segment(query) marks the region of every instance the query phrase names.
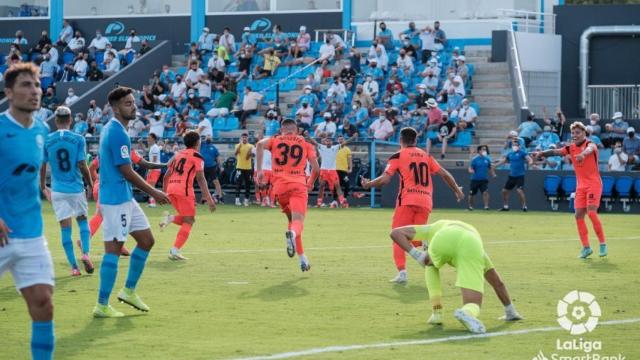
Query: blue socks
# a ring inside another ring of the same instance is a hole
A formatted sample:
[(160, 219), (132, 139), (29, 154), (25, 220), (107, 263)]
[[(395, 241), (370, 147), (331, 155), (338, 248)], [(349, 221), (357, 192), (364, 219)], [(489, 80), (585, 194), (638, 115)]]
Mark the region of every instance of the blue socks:
[(63, 227), (61, 229), (62, 245), (69, 264), (74, 268), (78, 267), (75, 256), (73, 247), (72, 238), (72, 228), (70, 227), (67, 228)]
[(78, 226), (79, 226), (82, 249), (83, 254), (89, 254), (90, 248), (90, 231), (87, 219), (83, 219), (81, 220), (77, 220)]
[(145, 265), (149, 252), (136, 247), (131, 254), (130, 259), (130, 265), (125, 287), (129, 289), (135, 289), (138, 282), (144, 269)]
[(114, 254), (109, 253), (105, 253), (102, 262), (100, 270), (100, 283), (99, 292), (98, 303), (102, 305), (108, 305), (110, 296), (114, 286), (118, 270), (118, 266), (119, 256)]
[(53, 359), (54, 346), (55, 342), (54, 335), (54, 328), (53, 321), (40, 322), (38, 321), (32, 321), (31, 351), (33, 360), (49, 360)]

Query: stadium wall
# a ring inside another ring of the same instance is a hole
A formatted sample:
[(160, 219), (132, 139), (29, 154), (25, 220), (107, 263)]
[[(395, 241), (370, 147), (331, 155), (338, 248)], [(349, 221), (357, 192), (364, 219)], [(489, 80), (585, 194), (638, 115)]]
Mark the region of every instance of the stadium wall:
[[(552, 211), (544, 191), (544, 177), (548, 175), (556, 175), (563, 176), (574, 175), (574, 172), (562, 171), (527, 171), (525, 178), (525, 190), (528, 209), (534, 211)], [(460, 203), (456, 202), (455, 196), (439, 176), (433, 176), (434, 198), (434, 209), (441, 208), (452, 208), (463, 209), (467, 208), (467, 198)], [(490, 206), (495, 211), (502, 207), (501, 191), (508, 177), (508, 171), (498, 170), (497, 178), (489, 180)], [(396, 174), (388, 185), (383, 188), (380, 203), (381, 207), (394, 208), (400, 180)], [(457, 180), (460, 186), (462, 186), (466, 196), (468, 196), (470, 176), (466, 169), (448, 169)], [(510, 203), (511, 211), (520, 211), (520, 206), (517, 194), (514, 189), (510, 196)], [(638, 172), (615, 172), (602, 174), (615, 177), (629, 176), (634, 179), (638, 177)], [(572, 212), (568, 201), (564, 200), (559, 202), (559, 208), (557, 212), (563, 213)], [(622, 204), (616, 199), (613, 203), (612, 213), (622, 213)], [(481, 195), (477, 194), (475, 199), (477, 211), (483, 211)], [(636, 203), (632, 204), (630, 213), (640, 214), (640, 204)], [(600, 212), (605, 211), (601, 205)]]
[[(586, 116), (580, 106), (579, 47), (581, 34), (590, 26), (622, 25), (637, 25), (640, 12), (640, 4), (636, 5), (575, 5), (554, 6), (554, 12), (556, 16), (556, 33), (562, 36), (562, 68), (561, 89), (562, 107), (568, 117), (579, 117)], [(640, 84), (640, 71), (638, 71), (637, 60), (640, 56), (640, 42), (637, 37), (611, 36), (599, 36), (592, 39), (590, 47), (590, 71), (589, 76), (590, 84)], [(604, 118), (608, 118), (614, 114), (600, 114)]]
[(25, 38), (29, 41), (30, 47), (40, 39), (42, 30), (49, 31), (49, 19), (40, 18), (36, 19), (18, 18), (2, 18), (0, 21), (0, 52), (6, 55), (10, 47), (10, 44), (15, 40), (15, 34), (17, 30), (22, 30)]

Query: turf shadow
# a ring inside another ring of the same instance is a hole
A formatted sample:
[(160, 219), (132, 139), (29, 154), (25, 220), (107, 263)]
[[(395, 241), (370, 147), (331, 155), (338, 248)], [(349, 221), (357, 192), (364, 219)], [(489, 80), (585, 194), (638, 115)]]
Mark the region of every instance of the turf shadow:
[(425, 291), (424, 287), (415, 285), (406, 285), (393, 284), (390, 289), (395, 292), (395, 296), (388, 292), (380, 293), (364, 293), (361, 295), (366, 295), (379, 297), (391, 300), (398, 301), (404, 304), (414, 304), (428, 301), (428, 297)]
[[(90, 319), (85, 326), (74, 333), (57, 339), (55, 352), (56, 358), (63, 359), (71, 357), (75, 355), (82, 350), (89, 349), (93, 346), (95, 341), (104, 341), (110, 338), (114, 338), (109, 343), (121, 343), (125, 337), (121, 336), (127, 332), (136, 329), (132, 320), (133, 317), (141, 316), (144, 314), (134, 314), (128, 315), (122, 318), (108, 319)], [(109, 346), (108, 343), (103, 346)]]
[(270, 302), (288, 300), (295, 298), (305, 297), (309, 295), (309, 291), (301, 287), (296, 285), (299, 282), (308, 279), (306, 278), (299, 278), (292, 280), (288, 280), (278, 284), (261, 289), (255, 295), (249, 295), (245, 292), (238, 295), (238, 299), (256, 298), (266, 302)]
[(609, 262), (609, 260), (605, 258), (606, 259), (594, 259), (588, 262), (589, 267), (596, 270), (606, 272), (617, 272), (619, 271), (619, 267), (617, 264)]

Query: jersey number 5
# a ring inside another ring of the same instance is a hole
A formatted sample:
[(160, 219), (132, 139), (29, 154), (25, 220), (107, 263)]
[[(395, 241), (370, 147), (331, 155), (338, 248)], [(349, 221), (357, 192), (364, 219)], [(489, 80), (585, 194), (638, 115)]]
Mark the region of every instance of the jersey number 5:
[(280, 143), (277, 147), (280, 151), (279, 157), (275, 159), (276, 163), (281, 166), (288, 164), (290, 158), (295, 160), (293, 166), (297, 166), (301, 161), (303, 157), (303, 148), (299, 145), (295, 144), (291, 146), (284, 143)]
[(429, 185), (429, 174), (428, 167), (427, 163), (421, 162), (420, 163), (412, 162), (409, 167), (412, 172), (413, 170), (414, 177), (414, 181), (416, 185), (427, 186)]

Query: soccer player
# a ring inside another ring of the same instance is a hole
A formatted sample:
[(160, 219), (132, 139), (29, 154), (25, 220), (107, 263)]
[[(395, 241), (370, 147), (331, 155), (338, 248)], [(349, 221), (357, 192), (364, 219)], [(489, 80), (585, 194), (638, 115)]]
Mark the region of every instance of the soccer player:
[(130, 233), (137, 243), (132, 253), (125, 287), (117, 294), (119, 300), (141, 311), (148, 312), (149, 308), (136, 293), (135, 289), (144, 269), (147, 257), (155, 242), (147, 218), (133, 197), (132, 184), (156, 199), (157, 203), (164, 204), (170, 201), (166, 194), (152, 187), (134, 171), (131, 165), (131, 142), (126, 130), (129, 122), (136, 118), (136, 106), (132, 88), (118, 87), (109, 92), (108, 101), (115, 116), (105, 126), (101, 134), (99, 150), (101, 175), (100, 182), (100, 209), (104, 217), (104, 239), (105, 251), (100, 270), (100, 281), (98, 301), (93, 311), (94, 317), (121, 317), (125, 315), (109, 305), (109, 300), (117, 275), (119, 258), (122, 246)]
[[(270, 151), (265, 149), (264, 152), (262, 169), (263, 171), (263, 184), (259, 183), (257, 177), (257, 170), (255, 171), (254, 178), (256, 185), (256, 201), (263, 207), (269, 206), (270, 207), (275, 207), (275, 197), (272, 186), (273, 184), (272, 161)], [(254, 169), (257, 169), (255, 153), (256, 154), (256, 150), (255, 146), (252, 150), (254, 158)], [(263, 139), (262, 134), (258, 134), (258, 141)]]
[[(157, 144), (157, 138), (156, 134), (150, 132), (147, 138), (149, 150), (149, 162), (152, 164), (161, 164), (160, 158), (161, 148)], [(155, 187), (161, 175), (161, 169), (151, 169), (147, 171), (146, 181), (150, 186)], [(156, 207), (156, 202), (154, 198), (150, 196), (148, 206), (151, 207)]]
[[(384, 173), (374, 180), (362, 179), (362, 185), (364, 189), (379, 188), (389, 183), (393, 175), (398, 173), (401, 179), (392, 224), (392, 228), (415, 224), (426, 224), (432, 209), (432, 192), (433, 188), (431, 175), (436, 174), (440, 176), (454, 193), (458, 202), (464, 198), (464, 194), (451, 174), (445, 169), (430, 155), (416, 146), (417, 131), (410, 127), (401, 129), (400, 136), (401, 149), (390, 157)], [(407, 283), (408, 279), (406, 271), (406, 255), (402, 248), (394, 243), (393, 248), (393, 255), (398, 274), (390, 282), (402, 284)]]
[[(238, 206), (244, 205), (245, 207), (249, 205), (250, 201), (251, 181), (252, 174), (251, 161), (253, 145), (248, 142), (248, 133), (242, 133), (241, 136), (240, 141), (235, 147), (236, 164), (237, 176), (235, 205)], [(245, 196), (243, 204), (240, 201), (240, 192), (243, 184), (245, 189)]]
[[(339, 144), (334, 145), (332, 139), (328, 137), (323, 137), (319, 145), (314, 139), (310, 138), (310, 142), (317, 146), (321, 161), (320, 166), (320, 182), (317, 201), (317, 207), (322, 207), (326, 206), (323, 201), (323, 197), (326, 186), (330, 195), (335, 191), (337, 192), (340, 207), (348, 208), (348, 203), (344, 196), (340, 185), (340, 181), (336, 169), (337, 155), (343, 145)], [(334, 201), (330, 204), (332, 208), (337, 207), (338, 203)], [(345, 144), (349, 142), (348, 141), (343, 143)]]
[(532, 153), (534, 157), (541, 156), (545, 157), (552, 156), (563, 156), (570, 155), (574, 168), (577, 180), (574, 204), (576, 224), (581, 242), (583, 247), (578, 258), (585, 259), (593, 253), (589, 243), (587, 226), (584, 217), (588, 215), (599, 241), (599, 257), (607, 256), (608, 250), (603, 227), (597, 212), (600, 202), (602, 190), (602, 182), (598, 166), (598, 150), (596, 145), (587, 139), (586, 127), (581, 122), (574, 122), (570, 127), (573, 143), (559, 149), (550, 149), (545, 151)]
[(495, 171), (491, 164), (491, 160), (489, 156), (489, 150), (487, 145), (479, 145), (477, 148), (477, 154), (471, 161), (468, 170), (471, 175), (470, 190), (468, 200), (468, 210), (472, 212), (474, 204), (474, 197), (479, 190), (481, 192), (485, 211), (489, 209), (489, 192), (488, 190), (489, 176), (496, 177)]
[[(306, 142), (305, 138), (298, 134), (298, 129), (294, 119), (283, 119), (281, 126), (281, 134), (260, 141), (257, 145), (256, 163), (257, 167), (257, 175), (259, 183), (264, 183), (263, 158), (265, 154), (264, 149), (271, 151), (274, 183), (273, 190), (282, 210), (288, 218), (288, 229), (286, 233), (287, 255), (292, 258), (297, 252), (302, 272), (309, 271), (311, 266), (304, 252), (302, 242), (302, 235), (308, 200), (308, 191), (312, 189), (317, 178), (319, 166), (317, 160), (315, 150), (311, 144)], [(307, 161), (311, 167), (311, 173), (308, 181), (305, 172)]]
[[(461, 288), (463, 306), (454, 312), (454, 316), (472, 333), (486, 333), (486, 328), (478, 318), (483, 297), (484, 289), (484, 278), (490, 283), (505, 309), (504, 321), (513, 321), (523, 319), (512, 304), (506, 287), (490, 259), (484, 250), (480, 234), (474, 227), (464, 222), (452, 220), (441, 220), (428, 225), (412, 225), (393, 229), (390, 236), (394, 242), (407, 252), (422, 266), (426, 266), (425, 275), (427, 289), (432, 304), (433, 312), (427, 323), (432, 324), (443, 324), (441, 299), (442, 295), (440, 275), (439, 270), (446, 264), (453, 266), (457, 273), (455, 286)], [(413, 247), (412, 241), (422, 241), (427, 250), (426, 253)]]
[[(86, 163), (86, 143), (84, 137), (70, 131), (72, 123), (71, 110), (67, 107), (61, 106), (56, 109), (55, 116), (55, 122), (58, 130), (48, 135), (45, 144), (45, 161), (42, 166), (40, 180), (41, 188), (47, 199), (51, 201), (57, 221), (60, 223), (62, 244), (66, 256), (71, 269), (71, 276), (81, 276), (74, 252), (72, 236), (72, 218), (75, 217), (79, 227), (82, 253), (82, 262), (86, 272), (90, 274), (94, 272), (94, 267), (89, 255), (90, 247), (90, 231), (87, 219), (88, 211), (87, 196), (85, 192), (85, 184), (87, 188), (87, 193), (91, 195), (93, 185), (92, 178)], [(46, 180), (47, 162), (51, 164), (51, 189), (46, 187)]]
[[(99, 197), (99, 156), (96, 156), (91, 163), (89, 169), (92, 175), (92, 179), (94, 180), (93, 193), (93, 197), (96, 202), (96, 212), (93, 217), (89, 220), (90, 236), (92, 238), (100, 227), (103, 221), (103, 217), (100, 210)], [(163, 163), (156, 163), (158, 164), (151, 163), (143, 158), (135, 151), (131, 151), (131, 162), (143, 168), (151, 170), (152, 169), (161, 169), (167, 165)], [(121, 256), (130, 256), (130, 252), (123, 243), (121, 250)], [(79, 247), (82, 248), (82, 247), (79, 243)]]
[(516, 140), (519, 138), (515, 138), (512, 144), (511, 151), (499, 161), (495, 165), (496, 168), (506, 163), (510, 163), (510, 171), (508, 179), (502, 190), (503, 202), (503, 206), (499, 211), (509, 211), (509, 193), (515, 188), (519, 196), (522, 208), (522, 211), (527, 212), (526, 198), (524, 190), (525, 178), (525, 170), (526, 172), (525, 161), (529, 166), (533, 164), (532, 158), (521, 148), (521, 144)]
[(196, 208), (196, 202), (193, 184), (194, 178), (198, 183), (202, 196), (206, 201), (212, 213), (216, 208), (215, 202), (209, 191), (204, 172), (204, 159), (198, 152), (201, 142), (199, 134), (194, 131), (188, 131), (183, 138), (186, 149), (181, 151), (170, 160), (163, 182), (163, 190), (167, 193), (172, 205), (177, 210), (177, 215), (170, 215), (166, 211), (164, 220), (160, 224), (161, 230), (171, 223), (181, 226), (173, 246), (170, 251), (169, 260), (188, 260), (180, 252), (188, 238), (195, 220)]
[(54, 350), (53, 297), (54, 277), (52, 261), (43, 232), (43, 221), (40, 198), (39, 171), (44, 161), (44, 143), (49, 130), (46, 124), (34, 119), (33, 113), (39, 109), (42, 93), (39, 69), (31, 63), (13, 64), (5, 73), (4, 82), (4, 90), (9, 103), (9, 109), (0, 116), (0, 277), (7, 271), (11, 272), (17, 289), (25, 299), (32, 322), (31, 345), (31, 354), (33, 359), (38, 360), (52, 359)]

